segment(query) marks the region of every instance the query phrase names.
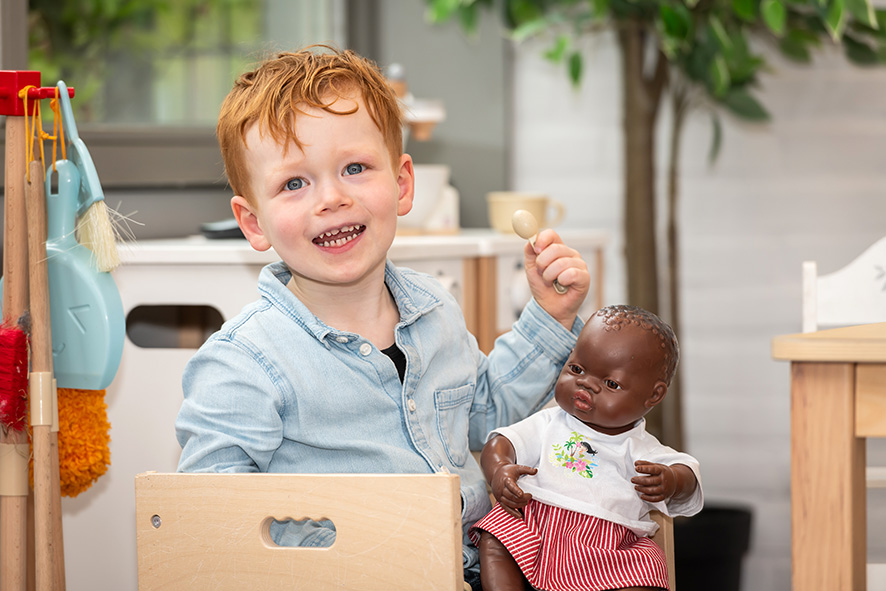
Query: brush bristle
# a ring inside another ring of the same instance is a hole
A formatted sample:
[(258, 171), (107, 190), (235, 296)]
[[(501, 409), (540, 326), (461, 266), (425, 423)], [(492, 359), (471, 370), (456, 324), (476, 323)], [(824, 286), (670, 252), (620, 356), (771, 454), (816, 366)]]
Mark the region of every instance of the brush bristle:
[(5, 430), (22, 431), (27, 426), (28, 360), (27, 334), (18, 327), (7, 325), (0, 326), (0, 422)]
[(117, 249), (115, 229), (111, 221), (107, 206), (102, 199), (92, 204), (78, 220), (77, 227), (77, 239), (79, 243), (92, 251), (97, 268), (103, 272), (113, 271), (120, 263), (119, 253)]

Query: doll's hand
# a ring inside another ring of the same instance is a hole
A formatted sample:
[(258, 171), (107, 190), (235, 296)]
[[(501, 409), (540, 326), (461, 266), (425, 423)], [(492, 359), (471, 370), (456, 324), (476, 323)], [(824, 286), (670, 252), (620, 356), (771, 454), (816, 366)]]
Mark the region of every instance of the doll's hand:
[(635, 462), (635, 469), (646, 476), (633, 477), (631, 481), (643, 500), (654, 503), (670, 499), (677, 491), (678, 477), (674, 470), (669, 466), (639, 460)]
[[(590, 276), (587, 265), (578, 252), (566, 245), (555, 231), (548, 229), (539, 233), (535, 241), (535, 249), (529, 242), (524, 249), (524, 266), (532, 295), (542, 308), (570, 331), (577, 313), (588, 292), (590, 284)], [(562, 294), (557, 292), (553, 286), (555, 278), (563, 286), (569, 288)]]
[(522, 465), (510, 464), (503, 464), (496, 470), (491, 483), (493, 495), (505, 511), (518, 519), (523, 519), (519, 509), (527, 505), (533, 496), (523, 491), (517, 484), (517, 480), (524, 475), (533, 475), (537, 473), (537, 469)]

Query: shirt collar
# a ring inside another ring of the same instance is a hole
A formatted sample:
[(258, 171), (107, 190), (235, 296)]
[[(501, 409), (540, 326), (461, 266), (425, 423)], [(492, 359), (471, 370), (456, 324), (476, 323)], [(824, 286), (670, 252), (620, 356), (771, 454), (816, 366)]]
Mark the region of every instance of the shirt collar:
[[(326, 341), (327, 337), (336, 338), (340, 337), (353, 338), (357, 335), (334, 329), (321, 321), (286, 287), (292, 275), (285, 263), (280, 261), (268, 265), (262, 270), (259, 282), (259, 292), (283, 313), (290, 317), (318, 340), (329, 346)], [(441, 304), (440, 299), (425, 287), (403, 272), (387, 259), (385, 267), (385, 281), (398, 307), (401, 327), (412, 324), (422, 315)]]

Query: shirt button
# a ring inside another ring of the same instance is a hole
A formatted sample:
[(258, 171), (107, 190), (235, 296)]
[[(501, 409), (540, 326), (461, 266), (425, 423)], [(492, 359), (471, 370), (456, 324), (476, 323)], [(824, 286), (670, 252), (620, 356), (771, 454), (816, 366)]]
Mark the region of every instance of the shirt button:
[(360, 345), (359, 350), (360, 354), (364, 356), (368, 356), (372, 351), (372, 346), (368, 343), (364, 343)]
[(414, 400), (413, 399), (409, 399), (407, 403), (408, 408), (411, 412), (415, 412), (416, 408), (416, 404)]
[(343, 344), (348, 342), (349, 341), (348, 337), (344, 336), (338, 336), (337, 338), (336, 336), (336, 341)]
[(448, 474), (451, 472), (450, 471), (446, 466), (442, 465), (441, 465), (438, 471), (441, 473)]

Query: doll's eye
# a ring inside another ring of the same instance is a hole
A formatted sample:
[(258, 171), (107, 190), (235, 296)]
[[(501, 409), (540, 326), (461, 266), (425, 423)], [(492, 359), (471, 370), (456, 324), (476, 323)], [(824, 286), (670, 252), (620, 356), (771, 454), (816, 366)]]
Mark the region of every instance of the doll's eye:
[(366, 167), (362, 164), (356, 163), (352, 163), (347, 165), (344, 172), (345, 175), (353, 175), (358, 174), (364, 171)]
[(578, 375), (582, 375), (584, 373), (582, 367), (574, 364), (570, 364), (569, 367), (569, 371), (574, 374)]
[(610, 379), (608, 379), (604, 381), (604, 382), (607, 388), (611, 389), (616, 390), (620, 389), (620, 385), (615, 381)]
[(297, 190), (303, 188), (305, 184), (303, 179), (299, 178), (293, 178), (286, 182), (285, 188), (292, 191)]

